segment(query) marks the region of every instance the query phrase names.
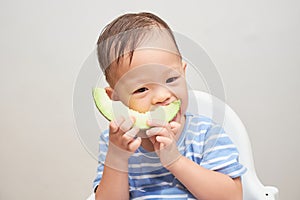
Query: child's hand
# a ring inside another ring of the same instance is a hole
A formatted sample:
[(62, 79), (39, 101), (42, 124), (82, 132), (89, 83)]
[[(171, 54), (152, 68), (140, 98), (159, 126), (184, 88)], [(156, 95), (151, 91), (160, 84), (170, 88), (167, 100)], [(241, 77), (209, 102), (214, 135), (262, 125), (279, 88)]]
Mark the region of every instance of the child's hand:
[(105, 163), (111, 167), (112, 168), (117, 169), (123, 171), (127, 171), (128, 162), (128, 158), (132, 155), (141, 144), (141, 138), (139, 137), (135, 138), (136, 134), (139, 132), (139, 128), (133, 127), (134, 121), (134, 119), (120, 117), (119, 119), (111, 121), (109, 127), (109, 145)]
[(169, 166), (173, 163), (180, 158), (181, 154), (179, 152), (177, 148), (175, 136), (180, 128), (180, 124), (176, 122), (165, 123), (165, 122), (152, 121), (147, 124), (153, 128), (147, 129), (146, 133), (152, 143), (154, 147), (154, 149), (160, 158), (161, 162), (165, 168)]
[(109, 128), (110, 129), (109, 138), (110, 142), (111, 142), (117, 147), (118, 147), (123, 150), (131, 152), (135, 152), (138, 147), (140, 146), (141, 142), (141, 138), (139, 137), (138, 136), (135, 140), (134, 138), (139, 131), (138, 127), (133, 127), (133, 126), (135, 119), (131, 118), (124, 118), (122, 117), (117, 120), (111, 121)]

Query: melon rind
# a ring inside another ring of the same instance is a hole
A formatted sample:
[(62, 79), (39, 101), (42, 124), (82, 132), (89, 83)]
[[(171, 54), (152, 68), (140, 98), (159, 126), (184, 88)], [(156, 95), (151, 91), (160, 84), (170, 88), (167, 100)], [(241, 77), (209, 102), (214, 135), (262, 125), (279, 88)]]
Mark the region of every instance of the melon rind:
[(132, 116), (135, 118), (135, 122), (134, 126), (135, 126), (141, 129), (146, 129), (151, 128), (147, 124), (147, 120), (156, 120), (168, 122), (172, 120), (176, 115), (180, 109), (181, 101), (177, 100), (165, 106), (159, 106), (154, 110), (143, 113), (130, 109), (120, 101), (112, 101), (108, 96), (104, 88), (95, 88), (93, 91), (93, 96), (96, 106), (100, 112), (106, 119), (110, 121), (117, 118), (121, 116), (126, 117)]

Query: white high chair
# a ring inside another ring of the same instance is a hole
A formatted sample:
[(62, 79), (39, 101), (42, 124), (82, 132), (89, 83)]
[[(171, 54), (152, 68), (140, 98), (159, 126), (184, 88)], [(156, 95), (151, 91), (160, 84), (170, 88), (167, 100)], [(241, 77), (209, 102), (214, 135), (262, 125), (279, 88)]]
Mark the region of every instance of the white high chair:
[[(240, 155), (240, 162), (247, 168), (247, 172), (242, 176), (243, 190), (243, 200), (279, 200), (279, 193), (277, 188), (273, 186), (264, 186), (257, 177), (254, 165), (251, 146), (247, 132), (244, 125), (238, 116), (229, 106), (219, 99), (205, 92), (193, 90), (189, 92), (189, 106), (187, 111), (191, 113), (196, 113), (207, 116), (211, 118), (216, 122), (222, 125), (224, 129), (229, 136), (237, 147), (239, 151)], [(95, 200), (94, 194), (91, 194), (87, 200)]]

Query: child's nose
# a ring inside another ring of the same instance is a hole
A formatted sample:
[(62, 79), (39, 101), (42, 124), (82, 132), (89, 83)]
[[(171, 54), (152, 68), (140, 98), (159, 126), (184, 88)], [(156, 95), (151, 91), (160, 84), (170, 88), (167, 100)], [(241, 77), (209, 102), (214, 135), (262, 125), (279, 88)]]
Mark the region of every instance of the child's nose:
[(170, 103), (169, 101), (171, 97), (171, 92), (165, 88), (157, 90), (154, 96), (153, 95), (152, 103), (153, 105), (160, 104), (164, 105)]

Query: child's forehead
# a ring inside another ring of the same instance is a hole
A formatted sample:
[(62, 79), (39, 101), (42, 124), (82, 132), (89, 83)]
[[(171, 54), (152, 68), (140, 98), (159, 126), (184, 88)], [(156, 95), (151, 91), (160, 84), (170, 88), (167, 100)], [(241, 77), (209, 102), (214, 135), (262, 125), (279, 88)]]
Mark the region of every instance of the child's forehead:
[(132, 74), (132, 76), (143, 76), (147, 77), (149, 73), (151, 75), (155, 74), (157, 76), (164, 75), (169, 73), (173, 71), (177, 71), (180, 69), (181, 63), (182, 65), (181, 58), (176, 53), (167, 51), (166, 50), (156, 49), (139, 49), (134, 52), (131, 62), (123, 62), (123, 65), (127, 65), (128, 66), (123, 66), (122, 71), (123, 72), (121, 75), (122, 77), (126, 73)]
[(181, 61), (181, 58), (178, 52), (168, 50), (164, 49), (142, 48), (144, 49), (138, 49), (134, 51), (131, 62), (129, 68), (134, 68), (140, 66), (147, 65), (151, 66), (151, 64), (161, 65), (163, 66), (172, 67), (175, 65), (180, 65)]
[(182, 63), (181, 57), (175, 52), (168, 51), (164, 49), (143, 48), (141, 49), (137, 49), (134, 51), (131, 61), (129, 56), (124, 56), (119, 64), (120, 65), (115, 66), (115, 74), (114, 78), (118, 83), (122, 79), (123, 81), (127, 80), (132, 79), (136, 80), (137, 78), (142, 81), (152, 80), (155, 78), (159, 78), (167, 75), (171, 73), (175, 73), (180, 71)]
[(136, 77), (142, 77), (140, 78), (146, 77), (144, 78), (151, 77), (158, 77), (165, 76), (171, 74), (179, 73), (180, 71), (180, 67), (177, 65), (166, 65), (158, 63), (149, 63), (142, 65), (131, 68), (125, 73), (124, 73), (122, 77), (124, 77), (126, 76), (131, 78)]

